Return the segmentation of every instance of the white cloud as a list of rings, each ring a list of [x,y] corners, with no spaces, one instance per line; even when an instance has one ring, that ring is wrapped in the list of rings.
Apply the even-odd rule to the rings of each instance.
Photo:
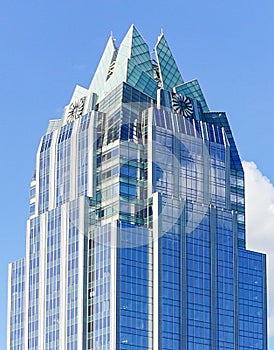
[[[274,256],[274,186],[260,171],[254,162],[248,162],[244,161],[243,165],[245,173],[246,197],[246,215],[247,237],[247,248],[253,250],[263,252],[267,254],[267,265],[268,281],[267,285],[268,289],[268,312],[269,316],[268,321],[268,330],[269,336],[274,336]]]

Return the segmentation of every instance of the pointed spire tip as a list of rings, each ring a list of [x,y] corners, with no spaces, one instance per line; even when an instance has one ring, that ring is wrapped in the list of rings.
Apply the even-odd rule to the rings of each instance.
[[[112,41],[116,41],[116,37],[115,39],[113,32],[111,30],[110,35],[110,39],[112,39]]]

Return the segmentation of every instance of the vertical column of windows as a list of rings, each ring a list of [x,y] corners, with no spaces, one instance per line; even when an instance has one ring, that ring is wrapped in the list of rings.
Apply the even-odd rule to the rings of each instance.
[[[181,288],[180,275],[180,234],[179,225],[175,224],[168,232],[163,232],[163,234],[159,240],[159,248],[160,274],[159,278],[160,288],[159,292],[160,298],[159,311],[160,317],[160,339],[161,349],[165,350],[172,349],[180,349],[180,317],[181,313],[180,308],[180,292]],[[173,213],[174,213],[172,205],[162,218],[162,223],[163,227],[167,226],[169,222],[176,222],[173,217]]]
[[[60,326],[59,322],[60,318],[60,255],[61,229],[61,217],[60,208],[53,210],[48,213],[48,220],[46,248],[47,255],[46,268],[46,297],[45,304],[46,308],[45,313],[45,350],[55,350],[59,349],[59,336]]]
[[[265,339],[266,329],[265,321],[263,314],[265,311],[265,296],[264,273],[263,275],[265,261],[261,254],[241,249],[239,249],[239,350],[266,350],[266,343]]]
[[[158,129],[156,135],[155,145],[156,145],[154,164],[156,181],[156,187],[158,191],[165,194],[170,195],[174,194],[174,171],[173,166],[174,166],[172,157],[173,151],[173,137],[172,133],[171,133],[166,130],[162,130]]]
[[[205,147],[201,139],[197,139],[181,134],[179,137],[179,145],[180,147],[178,156],[180,164],[180,196],[189,200],[197,202],[202,202],[204,197],[204,190],[203,179],[204,175],[203,164],[204,161],[203,156],[203,147]]]
[[[79,196],[87,193],[88,175],[88,167],[89,147],[91,148],[95,146],[96,145],[89,145],[89,132],[90,118],[90,114],[87,114],[81,118],[81,121],[79,129],[78,138],[78,184],[77,188]]]
[[[110,277],[111,279],[110,272],[111,234],[111,224],[108,224],[94,230],[91,234],[89,245],[88,291],[88,349],[96,349],[101,350],[109,348],[110,338]]]
[[[217,273],[218,279],[217,283],[218,297],[218,346],[223,349],[235,349],[234,338],[234,319],[235,315],[234,306],[234,276],[235,276],[234,272],[233,241],[232,216],[230,212],[217,210],[217,225],[216,229],[217,233]]]
[[[96,194],[97,203],[99,203],[97,213],[99,219],[106,218],[115,215],[118,211],[118,206],[119,184],[119,163],[118,156],[115,161],[109,160],[109,164],[108,162],[97,168],[96,181],[97,185]]]
[[[141,224],[143,221],[142,211],[144,208],[143,204],[145,187],[144,165],[142,160],[144,159],[143,152],[143,147],[139,145],[127,143],[121,144],[120,153],[119,185],[120,203],[119,213],[121,219],[132,223]]]
[[[70,146],[71,148],[70,138],[72,133],[73,123],[69,123],[61,128],[60,131],[57,148],[57,153],[56,176],[56,205],[59,206],[65,202],[69,199],[70,191],[70,171],[71,151]]]
[[[31,181],[30,192],[30,216],[34,215],[35,214],[36,200],[35,202],[36,196],[35,198],[36,192],[36,181],[34,179]]]
[[[39,165],[39,213],[42,213],[48,210],[49,200],[49,187],[50,165],[50,150],[52,139],[52,133],[44,136],[40,152]]]
[[[39,320],[38,316],[39,308],[39,276],[40,254],[40,218],[38,217],[30,220],[29,253],[28,251],[29,259],[29,282],[28,309],[28,350],[38,350],[38,324]]]
[[[105,213],[101,212],[101,215],[106,216],[113,215],[115,212],[115,204],[112,202],[118,202],[119,188],[119,177],[118,179],[119,171],[119,157],[118,159],[119,154],[118,147],[111,148],[112,149],[97,155],[97,176],[96,180],[97,186],[97,193],[96,195],[97,203],[102,203],[102,207],[107,203],[108,203],[108,208],[112,207],[112,211],[110,213],[104,212]],[[102,208],[102,212],[105,209]]]
[[[147,241],[151,233],[149,230],[143,227],[121,221],[119,224],[118,235],[117,268],[117,350],[139,349],[142,350],[152,350],[152,282],[151,278],[152,272],[152,249],[150,245],[142,243]]]
[[[193,206],[188,202],[187,209],[187,214],[186,219],[188,227],[193,227],[187,234],[186,239],[186,250],[187,286],[187,324],[188,346],[190,349],[194,348],[207,350],[211,350],[211,265],[209,218],[208,213],[204,214],[202,221],[200,212],[193,213]]]
[[[67,298],[66,302],[67,308],[67,350],[77,350],[78,330],[78,323],[83,321],[78,319],[78,302],[79,298],[78,294],[79,276],[78,272],[79,268],[79,234],[83,234],[83,232],[79,232],[79,212],[78,201],[70,202],[69,215],[69,227],[67,241]]]
[[[237,225],[239,242],[239,246],[245,247],[245,208],[244,195],[245,197],[244,188],[244,176],[243,171],[237,171],[233,169],[232,168],[230,177],[231,209],[232,209],[237,212]]]
[[[25,259],[22,259],[12,263],[11,274],[11,291],[10,289],[11,297],[10,320],[10,339],[9,341],[10,345],[9,350],[22,350],[24,345],[24,317],[25,313],[24,309],[25,283]]]
[[[210,142],[209,147],[210,158],[211,162],[211,166],[210,170],[211,172],[210,176],[211,188],[211,202],[219,207],[226,208],[226,196],[225,198],[226,190],[226,178],[225,155],[225,150],[223,145],[215,143]]]

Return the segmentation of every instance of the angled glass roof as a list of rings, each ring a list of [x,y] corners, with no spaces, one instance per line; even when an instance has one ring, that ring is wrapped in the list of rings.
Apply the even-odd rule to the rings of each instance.
[[[131,59],[132,63],[133,63],[139,67],[142,71],[146,73],[153,78],[153,71],[151,59],[148,45],[147,44],[139,33],[134,25],[132,25],[126,36],[129,42],[127,43],[129,44],[127,48],[128,50],[127,56]],[[120,48],[122,49],[122,43]]]
[[[113,37],[110,37],[102,57],[90,86],[90,90],[96,93],[100,100],[121,83],[126,82],[156,99],[156,92],[158,84],[153,77],[153,67],[148,46],[134,25],[131,26],[120,45],[119,50],[115,48]]]
[[[208,106],[200,86],[199,82],[195,79],[195,80],[190,81],[183,84],[175,87],[174,89],[176,93],[179,93],[194,99],[198,100],[201,104],[202,108],[204,112],[208,112],[209,110]]]
[[[183,94],[200,101],[203,111],[209,111],[208,107],[199,84],[197,80],[184,83],[184,81],[163,33],[159,37],[154,50],[156,59],[157,60],[153,60],[150,54],[149,47],[134,25],[132,24],[129,29],[118,48],[115,45],[115,40],[111,34],[90,86],[90,91],[98,95],[98,103],[109,93],[122,83],[125,82],[154,99],[156,99],[158,88]]]
[[[104,86],[106,81],[108,77],[109,70],[111,65],[114,61],[117,55],[117,51],[115,46],[113,37],[111,36],[110,36],[96,71],[94,76],[90,85],[90,90],[100,96],[104,94]]]
[[[163,88],[170,91],[176,86],[184,83],[183,79],[170,49],[166,40],[163,34],[161,34],[155,47],[155,52],[156,58],[158,63],[160,76]]]

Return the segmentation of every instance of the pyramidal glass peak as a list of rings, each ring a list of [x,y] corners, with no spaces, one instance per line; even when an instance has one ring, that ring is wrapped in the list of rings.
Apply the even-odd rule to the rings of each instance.
[[[139,32],[133,23],[121,42],[119,48],[115,47],[114,39],[112,33],[108,42],[90,86],[90,90],[98,95],[98,100],[101,100],[121,83],[125,82],[136,88],[140,87],[140,82],[145,79],[149,81],[148,90],[143,88],[141,91],[156,99],[156,94],[157,88],[161,87],[170,91],[176,86],[184,83],[183,79],[163,33],[159,37],[153,53],[157,56],[155,61],[151,56],[149,46]]]

